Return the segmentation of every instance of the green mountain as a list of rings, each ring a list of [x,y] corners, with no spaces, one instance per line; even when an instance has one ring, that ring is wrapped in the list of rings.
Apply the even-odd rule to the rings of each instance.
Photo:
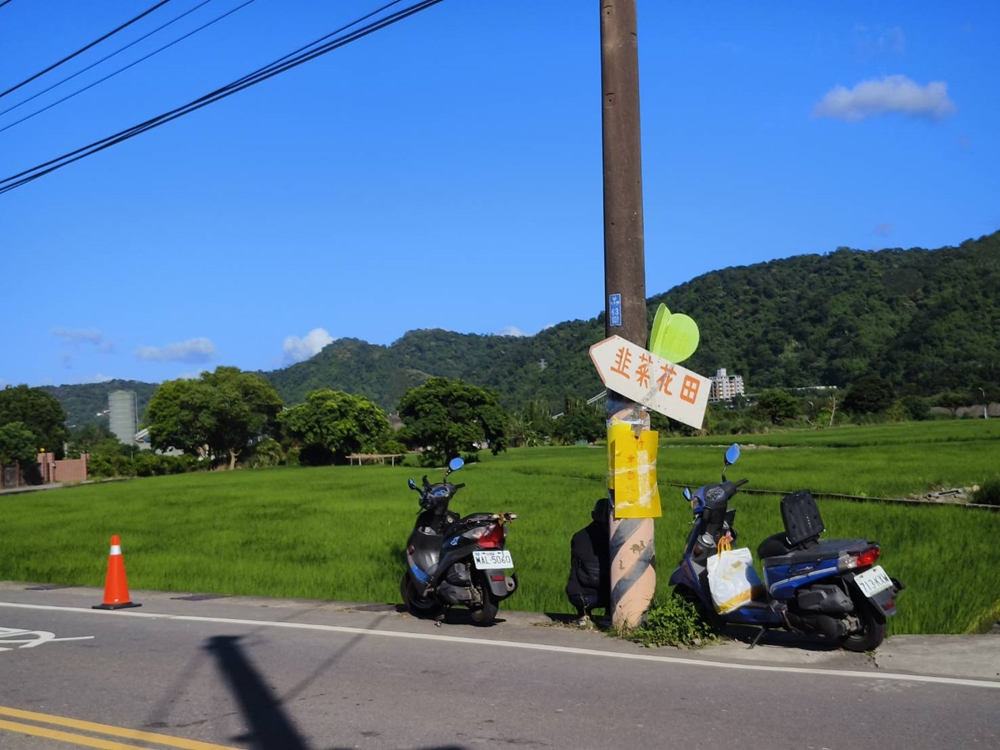
[[[105,382],[90,384],[51,386],[42,386],[41,389],[48,392],[60,401],[67,414],[67,425],[72,429],[88,424],[108,424],[109,394],[117,390],[132,391],[137,394],[138,411],[140,421],[158,384],[154,384],[129,380],[111,380]]]
[[[864,374],[880,374],[903,394],[933,395],[939,392],[1000,384],[1000,235],[1000,231],[951,248],[867,251],[840,248],[826,255],[805,255],[708,273],[649,299],[649,322],[660,302],[695,319],[702,333],[699,348],[683,366],[707,376],[722,368],[743,376],[749,393],[772,387],[845,386]],[[389,346],[373,345],[357,339],[338,339],[309,360],[282,369],[259,373],[273,383],[287,405],[300,403],[309,391],[325,387],[366,396],[393,413],[403,392],[432,376],[445,376],[498,390],[506,407],[516,409],[531,400],[546,400],[553,410],[560,410],[566,397],[590,398],[603,388],[588,355],[589,346],[604,337],[603,313],[594,318],[561,323],[529,337],[467,335],[441,330],[412,330]],[[47,388],[66,406],[72,424],[82,424],[107,406],[107,392],[123,386],[115,383]],[[135,384],[142,412],[155,385]]]

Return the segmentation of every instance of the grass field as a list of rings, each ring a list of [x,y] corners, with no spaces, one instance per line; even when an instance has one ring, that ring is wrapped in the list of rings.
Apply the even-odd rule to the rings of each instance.
[[[403,570],[400,553],[417,511],[416,494],[408,490],[405,480],[425,473],[413,467],[354,466],[205,473],[140,479],[0,497],[0,580],[103,587],[110,535],[121,535],[130,588],[139,589],[398,603],[398,582]],[[805,487],[816,493],[839,493],[896,498],[943,487],[970,486],[1000,472],[1000,420],[963,420],[750,436],[729,478],[751,478],[746,488],[774,492]],[[890,621],[890,633],[982,633],[1000,616],[1000,569],[992,555],[1000,529],[1000,513],[954,506],[908,505],[820,499],[828,537],[864,536],[882,543],[884,568],[909,586],[899,599],[899,615]],[[563,595],[571,533],[588,522],[591,504],[604,493],[606,454],[603,446],[518,449],[468,465],[455,478],[468,484],[452,503],[457,512],[510,510],[519,513],[508,538],[522,586],[503,608],[560,613],[570,612]],[[656,521],[658,598],[668,595],[667,579],[682,549],[691,514],[674,483],[700,485],[720,477],[725,439],[664,440],[658,466],[664,516]],[[734,502],[741,544],[754,549],[764,537],[782,529],[777,494],[739,494]]]

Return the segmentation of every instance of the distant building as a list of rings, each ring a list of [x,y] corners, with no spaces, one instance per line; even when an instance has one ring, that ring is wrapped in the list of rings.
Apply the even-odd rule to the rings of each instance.
[[[717,371],[717,373],[709,378],[710,384],[709,403],[716,403],[722,401],[731,401],[737,396],[741,396],[745,395],[744,379],[740,375],[728,376],[726,368],[722,368]]]
[[[120,443],[131,446],[135,444],[135,437],[138,430],[137,413],[138,409],[137,402],[137,394],[133,391],[118,390],[109,393],[109,424],[111,432],[116,436]]]

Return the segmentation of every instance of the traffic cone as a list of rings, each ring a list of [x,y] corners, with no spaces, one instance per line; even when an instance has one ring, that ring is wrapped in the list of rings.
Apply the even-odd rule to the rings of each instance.
[[[103,602],[99,605],[93,605],[93,609],[117,609],[142,606],[131,602],[126,579],[126,574],[118,535],[112,535]]]

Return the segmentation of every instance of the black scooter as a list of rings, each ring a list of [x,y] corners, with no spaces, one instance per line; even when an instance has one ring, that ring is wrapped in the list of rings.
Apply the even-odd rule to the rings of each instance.
[[[465,465],[461,458],[453,458],[442,482],[431,484],[424,475],[422,489],[410,478],[409,487],[419,493],[420,511],[404,552],[408,569],[402,577],[400,588],[403,601],[411,613],[419,617],[438,617],[448,606],[463,605],[469,608],[473,624],[483,626],[492,624],[497,614],[499,602],[511,595],[517,588],[517,576],[511,572],[513,564],[511,553],[504,548],[508,523],[517,516],[512,513],[476,513],[462,518],[448,510],[450,500],[464,485],[447,482],[448,475]]]

